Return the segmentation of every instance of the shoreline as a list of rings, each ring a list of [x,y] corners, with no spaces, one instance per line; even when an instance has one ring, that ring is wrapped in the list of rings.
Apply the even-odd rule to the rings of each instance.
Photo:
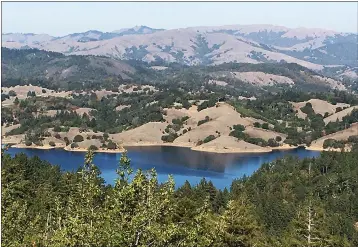
[[[113,150],[103,149],[93,150],[94,153],[122,153],[126,150],[122,148],[123,149],[117,149]],[[85,154],[88,150],[89,149],[81,148],[75,148],[77,149],[68,148],[67,146],[63,148],[65,151],[72,152],[85,152]]]
[[[316,151],[325,152],[323,151],[330,152],[340,152],[343,150],[339,149],[329,148],[324,149],[323,147],[311,146],[305,146],[305,149],[311,151]],[[351,151],[351,149],[349,148],[345,148],[344,151],[347,152]]]
[[[123,148],[114,150],[104,149],[94,150],[95,153],[121,153],[125,152],[127,147],[149,147],[153,146],[162,147],[177,147],[188,148],[193,151],[202,152],[222,154],[246,154],[253,153],[257,154],[262,153],[269,153],[275,151],[280,151],[291,150],[299,148],[301,146],[293,146],[285,145],[278,147],[274,147],[258,149],[246,149],[248,150],[237,148],[220,149],[212,148],[200,148],[200,146],[194,146],[189,144],[165,143],[130,143],[128,144],[122,144]],[[69,152],[86,152],[89,150],[85,148],[77,148],[73,149],[67,146],[55,146],[55,147],[47,145],[43,146],[27,146],[23,144],[13,144],[4,142],[2,145],[6,144],[10,144],[12,148],[17,148],[36,149],[43,150],[62,149]],[[327,150],[316,148],[312,148],[303,146],[306,150],[317,151],[334,151],[332,150]]]

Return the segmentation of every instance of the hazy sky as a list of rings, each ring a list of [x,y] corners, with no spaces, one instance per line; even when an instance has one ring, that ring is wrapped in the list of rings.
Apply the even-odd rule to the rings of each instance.
[[[96,2],[2,2],[2,32],[45,33],[58,36],[76,32],[82,32],[90,30],[111,31],[138,25],[144,25],[156,28],[163,28],[168,29],[195,26],[209,26],[239,24],[269,24],[280,25],[293,28],[297,27],[322,28],[345,32],[358,32],[358,3],[350,2],[341,3],[337,2],[301,2],[291,3],[267,2],[261,3],[249,2],[218,2],[214,3],[206,2],[175,2],[148,2],[144,3],[112,2],[100,3]]]

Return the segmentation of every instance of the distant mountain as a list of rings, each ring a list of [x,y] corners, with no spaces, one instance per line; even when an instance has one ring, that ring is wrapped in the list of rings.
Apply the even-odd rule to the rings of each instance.
[[[212,65],[230,62],[256,63],[279,62],[295,63],[313,70],[323,70],[326,66],[341,65],[352,67],[358,67],[357,34],[349,33],[341,33],[324,29],[292,28],[269,25],[233,25],[229,26],[207,27],[193,27],[169,30],[155,29],[144,26],[139,26],[105,33],[93,30],[82,33],[71,34],[63,37],[52,37],[48,35],[24,34],[3,34],[3,47],[22,49],[35,48],[62,53],[68,55],[99,55],[122,59],[135,59],[150,62],[176,62],[188,65]]]
[[[156,29],[145,26],[136,26],[132,28],[128,28],[112,31],[112,33],[123,35],[127,35],[142,34],[149,34],[154,33],[160,31],[164,31],[164,29]]]

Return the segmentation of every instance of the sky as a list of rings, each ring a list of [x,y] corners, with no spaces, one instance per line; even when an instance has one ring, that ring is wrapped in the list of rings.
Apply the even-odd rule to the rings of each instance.
[[[109,32],[123,28],[143,25],[155,28],[171,29],[198,26],[214,26],[239,24],[243,25],[250,24],[270,24],[284,26],[290,28],[302,27],[311,28],[321,28],[343,32],[358,32],[358,2],[243,2],[120,2],[10,2],[2,2],[2,33],[45,33],[55,36],[63,36],[70,33],[83,32],[90,30],[97,30],[105,32]]]

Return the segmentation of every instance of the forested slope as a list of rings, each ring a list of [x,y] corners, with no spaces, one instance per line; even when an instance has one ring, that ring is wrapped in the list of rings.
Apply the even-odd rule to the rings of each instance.
[[[123,153],[118,169],[118,179],[114,186],[105,186],[100,176],[100,172],[92,162],[93,154],[87,153],[83,167],[76,172],[61,172],[59,168],[37,158],[27,158],[23,153],[13,158],[2,152],[2,246],[186,246],[322,246],[329,247],[358,246],[358,233],[354,225],[358,220],[358,153],[356,147],[352,153],[323,153],[321,157],[314,159],[297,160],[289,157],[264,165],[251,177],[234,181],[230,190],[217,190],[210,181],[202,180],[197,186],[186,183],[175,191],[173,178],[169,177],[167,183],[158,184],[155,171],[133,171],[130,167],[130,160]],[[312,243],[308,243],[307,236],[311,236]],[[134,175],[133,180],[129,179],[130,174]]]

